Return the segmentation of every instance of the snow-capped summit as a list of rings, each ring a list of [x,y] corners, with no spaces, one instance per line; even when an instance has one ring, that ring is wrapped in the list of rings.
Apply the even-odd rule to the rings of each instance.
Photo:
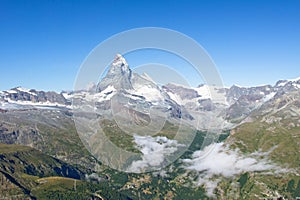
[[[300,89],[300,77],[297,77],[299,78],[284,80],[280,80],[276,83],[275,87],[281,89],[285,90],[289,90],[293,89],[296,90]]]
[[[105,77],[99,82],[97,90],[98,93],[103,93],[106,89],[111,87],[115,88],[116,93],[129,96],[131,98],[138,99],[142,99],[152,103],[156,102],[160,102],[164,101],[167,96],[159,87],[149,76],[145,74],[141,75],[132,72],[124,57],[118,53],[114,59]]]
[[[112,64],[114,66],[127,66],[128,67],[127,61],[125,59],[122,55],[118,53],[118,55],[117,53]]]
[[[123,56],[119,54],[116,54],[116,55],[113,62],[112,63],[108,72],[106,76],[118,76],[122,75],[127,76],[131,75],[131,71],[127,62]]]
[[[131,81],[130,81],[132,74],[132,73],[125,59],[122,55],[118,54],[116,54],[115,58],[110,67],[106,75],[105,76],[98,85],[97,87],[97,91],[99,92],[103,90],[109,86],[114,86],[117,90],[122,89],[132,89]]]
[[[296,77],[298,78],[290,79],[287,81],[295,82],[299,82],[300,81],[300,77]]]

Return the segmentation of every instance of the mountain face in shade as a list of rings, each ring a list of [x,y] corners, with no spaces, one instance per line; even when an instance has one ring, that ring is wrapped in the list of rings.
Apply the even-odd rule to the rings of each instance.
[[[102,91],[109,86],[113,86],[114,88],[118,90],[125,89],[132,89],[131,79],[132,77],[132,72],[127,63],[124,57],[119,54],[117,54],[114,60],[111,65],[109,70],[106,75],[103,79],[98,85],[97,87],[97,91],[100,92]]]

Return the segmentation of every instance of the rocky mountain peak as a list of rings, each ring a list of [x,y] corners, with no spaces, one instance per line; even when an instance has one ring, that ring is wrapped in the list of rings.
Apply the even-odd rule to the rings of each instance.
[[[116,66],[117,65],[121,65],[122,66],[127,65],[128,66],[126,59],[121,55],[122,54],[117,53],[112,64],[112,65]]]
[[[129,76],[131,73],[131,71],[127,62],[124,57],[120,54],[116,54],[115,58],[110,67],[109,71],[107,75],[108,75],[117,76],[115,75]]]
[[[109,85],[114,86],[114,88],[118,90],[121,89],[132,89],[131,81],[132,73],[131,69],[130,69],[128,64],[124,57],[120,54],[116,54],[116,55],[106,75],[97,86],[97,91],[101,91],[108,87]]]

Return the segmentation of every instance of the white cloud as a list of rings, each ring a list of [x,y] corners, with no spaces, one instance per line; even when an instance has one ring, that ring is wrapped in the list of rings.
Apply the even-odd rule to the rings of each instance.
[[[198,172],[199,173],[199,177],[197,181],[197,185],[205,185],[207,192],[208,196],[214,196],[214,190],[220,180],[220,176],[230,178],[242,173],[245,172],[263,171],[274,170],[280,171],[279,167],[271,163],[267,158],[268,153],[257,152],[247,155],[243,155],[238,149],[234,150],[229,149],[229,147],[224,145],[224,143],[215,143],[217,144],[212,144],[201,150],[194,152],[191,159],[184,159],[183,162],[185,166],[185,169]]]
[[[132,162],[132,163],[128,169],[128,171],[135,172],[142,172],[150,170],[154,170],[162,168],[166,163],[167,161],[166,157],[167,158],[177,151],[179,147],[184,145],[180,144],[175,140],[171,140],[165,137],[157,136],[158,137],[144,136],[134,136],[134,140],[136,144],[138,149],[142,152],[142,158],[139,160]]]
[[[85,177],[86,180],[90,181],[94,180],[95,182],[95,180],[99,182],[103,181],[104,179],[97,174],[95,173],[91,173],[93,174],[86,174]]]

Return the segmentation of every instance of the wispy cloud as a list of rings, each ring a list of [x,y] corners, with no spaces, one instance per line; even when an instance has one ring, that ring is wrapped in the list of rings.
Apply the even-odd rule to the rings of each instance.
[[[179,147],[184,145],[178,143],[176,140],[172,140],[165,137],[157,136],[158,137],[144,136],[134,136],[134,142],[135,142],[138,149],[142,152],[142,156],[141,159],[133,162],[132,163],[129,168],[129,171],[136,172],[142,172],[150,170],[154,170],[162,168],[166,163],[167,162],[167,158],[177,151]]]
[[[280,171],[280,168],[274,164],[270,162],[267,158],[268,153],[258,152],[253,153],[246,156],[241,153],[238,149],[234,150],[231,149],[223,143],[215,143],[217,144],[212,144],[201,150],[194,152],[191,159],[184,159],[183,161],[185,169],[195,171],[199,173],[199,177],[196,183],[198,185],[204,185],[206,189],[209,196],[214,196],[214,191],[221,177],[231,178],[235,176],[244,172],[265,171],[271,170],[275,170]]]

